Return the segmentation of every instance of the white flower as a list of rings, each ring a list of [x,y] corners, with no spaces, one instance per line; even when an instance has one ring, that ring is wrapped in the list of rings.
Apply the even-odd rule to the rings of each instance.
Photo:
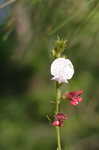
[[[52,80],[55,80],[59,82],[60,83],[68,83],[68,80],[71,79],[74,73],[74,68],[71,61],[68,59],[62,58],[58,58],[54,60],[51,65],[51,75],[53,75],[53,76]]]

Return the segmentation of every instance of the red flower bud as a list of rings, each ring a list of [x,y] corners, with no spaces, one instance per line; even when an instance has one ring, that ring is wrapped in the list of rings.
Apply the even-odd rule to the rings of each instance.
[[[52,126],[60,126],[60,121],[56,120],[52,122]]]
[[[55,115],[55,119],[58,120],[63,120],[63,121],[68,119],[68,116],[62,113],[59,113]]]
[[[69,102],[73,105],[78,105],[79,103],[79,102],[83,101],[83,98],[80,97],[81,94],[83,94],[83,90],[78,90],[80,91],[75,91],[67,93],[64,93],[63,98],[63,99],[67,99],[66,98],[70,100],[72,102]]]
[[[55,118],[56,119],[52,122],[52,126],[58,126],[62,127],[64,124],[64,120],[67,120],[68,119],[67,115],[66,115],[62,113],[58,113],[54,116]]]

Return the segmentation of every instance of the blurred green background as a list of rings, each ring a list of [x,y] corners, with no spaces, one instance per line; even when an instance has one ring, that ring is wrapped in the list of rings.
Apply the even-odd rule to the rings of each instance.
[[[83,96],[84,100],[78,107],[74,107],[65,102],[62,105],[62,109],[61,111],[69,115],[69,120],[65,121],[65,126],[62,130],[62,140],[63,150],[99,150],[99,1],[97,0],[47,0],[18,0],[0,9],[0,150],[56,150],[56,135],[55,130],[47,119],[47,114],[51,115],[55,107],[55,106],[49,102],[55,99],[55,83],[51,81],[50,66],[52,59],[50,56],[50,51],[58,35],[62,38],[68,40],[68,47],[65,51],[65,53],[73,62],[75,69],[75,74],[69,84],[63,87],[63,91],[72,91],[81,89],[85,91]],[[0,0],[0,6],[8,0]]]

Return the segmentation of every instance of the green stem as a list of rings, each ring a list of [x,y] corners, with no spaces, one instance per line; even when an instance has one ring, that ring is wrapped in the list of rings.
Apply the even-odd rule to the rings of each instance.
[[[59,109],[60,103],[61,93],[60,86],[57,81],[56,83],[56,96],[57,94],[56,99],[56,114],[60,112],[59,111],[60,107]],[[60,127],[58,126],[56,127],[57,139],[57,146],[58,144],[57,150],[61,150],[61,144],[60,131]]]

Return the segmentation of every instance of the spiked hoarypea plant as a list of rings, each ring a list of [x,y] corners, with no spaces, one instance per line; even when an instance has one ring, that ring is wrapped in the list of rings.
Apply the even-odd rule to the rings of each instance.
[[[67,45],[67,41],[66,41],[62,39],[58,38],[56,42],[55,41],[55,46],[52,50],[51,53],[54,59],[52,63],[51,62],[51,67],[50,72],[51,70],[51,75],[53,76],[51,80],[55,80],[56,82],[56,108],[54,116],[54,119],[51,124],[52,126],[56,127],[57,141],[57,150],[62,150],[61,144],[60,129],[64,125],[64,121],[68,119],[68,116],[60,111],[60,104],[62,101],[62,99],[66,99],[70,100],[70,104],[75,106],[79,104],[83,99],[79,96],[84,92],[82,90],[70,92],[69,93],[65,93],[62,95],[61,87],[63,83],[68,84],[70,79],[73,77],[74,73],[74,68],[72,63],[70,59],[68,59],[63,55],[64,49],[65,49]]]

